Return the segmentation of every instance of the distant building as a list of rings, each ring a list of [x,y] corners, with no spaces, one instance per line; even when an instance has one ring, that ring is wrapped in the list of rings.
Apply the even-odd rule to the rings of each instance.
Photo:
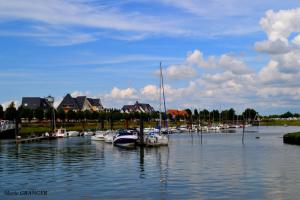
[[[48,99],[37,97],[23,97],[22,100],[22,106],[26,108],[28,108],[34,110],[38,108],[40,108],[44,109],[44,110],[52,108],[51,107],[51,106],[47,100]]]
[[[167,114],[171,114],[173,119],[177,118],[176,117],[176,116],[183,117],[187,117],[188,115],[187,111],[185,110],[179,110],[169,109],[171,110],[167,110]]]
[[[103,107],[99,98],[94,99],[92,98],[88,98],[85,96],[79,96],[75,98],[74,98],[69,94],[67,94],[57,108],[59,111],[59,109],[63,109],[66,112],[70,111],[68,110],[79,111],[83,111],[87,110],[92,111],[99,111],[103,110]]]
[[[134,105],[124,105],[121,110],[123,111],[121,112],[128,113],[134,112],[145,113],[150,113],[155,112],[154,108],[148,104],[144,104],[140,103],[137,101],[136,102]]]

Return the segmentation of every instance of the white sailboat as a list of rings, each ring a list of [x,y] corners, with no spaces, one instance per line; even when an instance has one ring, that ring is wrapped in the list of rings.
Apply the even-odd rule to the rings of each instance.
[[[164,89],[164,85],[162,69],[161,62],[160,64],[160,89],[159,102],[160,100],[159,115],[160,119],[159,130],[157,131],[152,131],[147,134],[145,138],[145,142],[146,146],[157,146],[168,145],[169,140],[168,135],[169,131],[168,130],[167,120],[166,109],[165,96]],[[163,134],[162,129],[162,117],[161,113],[162,109],[162,100],[163,98],[163,102],[165,117],[165,125],[166,129],[163,131],[167,134]]]

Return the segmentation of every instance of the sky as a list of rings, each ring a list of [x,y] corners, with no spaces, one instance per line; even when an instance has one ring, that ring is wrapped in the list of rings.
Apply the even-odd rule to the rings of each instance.
[[[55,105],[59,104],[65,94],[69,93],[74,96],[83,95],[101,98],[104,107],[120,108],[125,104],[130,104],[136,101],[148,103],[158,110],[159,100],[159,80],[158,73],[160,62],[162,62],[165,85],[167,107],[174,109],[225,109],[233,107],[239,114],[247,107],[255,108],[262,115],[282,113],[287,111],[300,112],[300,2],[293,0],[254,0],[250,1],[242,0],[126,0],[120,1],[114,0],[0,0],[0,103],[5,107],[12,101],[20,104],[23,97],[33,96],[40,97],[51,95],[55,97]]]

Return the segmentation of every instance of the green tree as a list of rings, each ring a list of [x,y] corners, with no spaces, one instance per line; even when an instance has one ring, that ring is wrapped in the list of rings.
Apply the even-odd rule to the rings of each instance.
[[[91,111],[87,110],[85,110],[84,113],[84,119],[87,120],[92,118],[92,114]]]
[[[295,116],[289,111],[285,113],[280,116],[282,118],[290,118]]]
[[[30,108],[22,106],[21,105],[18,109],[19,114],[21,118],[28,119],[26,120],[31,121],[33,118],[33,110],[30,109]]]
[[[68,111],[66,117],[67,115],[67,119],[68,121],[75,120],[77,119],[76,112],[72,110],[70,110]]]
[[[40,108],[36,108],[38,109],[35,109],[34,113],[34,117],[39,120],[40,120],[40,121],[44,119],[44,114],[45,116],[44,109]]]
[[[0,119],[3,119],[4,117],[4,111],[2,105],[0,103]]]
[[[228,119],[230,120],[234,120],[235,118],[235,110],[232,108],[231,107],[228,111]]]
[[[98,120],[100,115],[100,113],[95,111],[91,113],[91,119],[96,120]]]
[[[63,122],[65,122],[66,116],[66,114],[63,109],[59,109],[57,113],[57,117]]]
[[[244,120],[245,118],[247,121],[252,120],[256,119],[254,118],[258,115],[258,111],[257,113],[254,109],[250,108],[247,108],[243,113]]]
[[[7,120],[15,120],[17,117],[17,111],[15,107],[15,103],[13,102],[11,102],[11,103],[5,111],[4,114],[4,118]]]

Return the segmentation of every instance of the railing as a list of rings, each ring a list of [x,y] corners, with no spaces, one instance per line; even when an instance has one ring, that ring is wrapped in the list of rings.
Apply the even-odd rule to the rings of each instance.
[[[6,121],[2,124],[0,124],[0,133],[8,130],[15,129],[15,123],[10,121]]]

